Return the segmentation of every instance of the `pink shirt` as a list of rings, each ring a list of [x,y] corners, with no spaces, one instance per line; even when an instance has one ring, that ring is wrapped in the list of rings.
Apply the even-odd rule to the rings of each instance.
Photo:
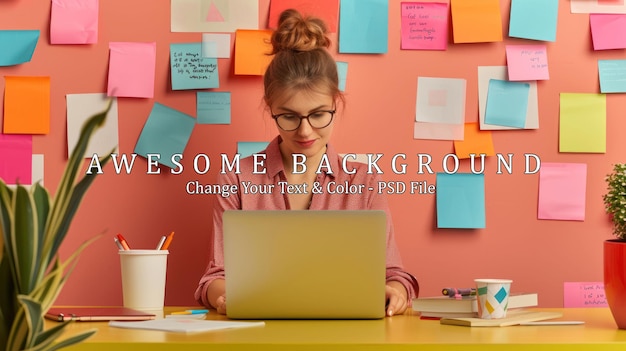
[[[266,174],[253,174],[254,162],[252,157],[247,157],[240,160],[240,173],[233,172],[218,175],[219,184],[233,184],[238,186],[238,192],[227,197],[217,196],[213,218],[214,230],[213,258],[200,280],[195,295],[196,300],[205,306],[210,307],[207,297],[207,288],[212,281],[218,278],[224,278],[223,259],[223,242],[222,215],[225,210],[235,209],[250,210],[281,210],[290,209],[287,194],[282,194],[277,183],[287,181],[279,147],[280,137],[276,137],[262,153],[266,154],[265,166]],[[357,162],[347,162],[346,171],[357,170],[354,174],[345,173],[342,167],[342,159],[336,152],[332,146],[328,144],[326,152],[333,174],[328,173],[324,167],[316,179],[325,191],[319,194],[313,194],[309,210],[384,210],[387,215],[386,278],[388,282],[394,280],[403,284],[408,292],[409,302],[417,295],[419,288],[416,278],[404,270],[394,237],[394,231],[389,208],[385,195],[377,193],[377,182],[381,180],[377,174],[367,174],[367,165]],[[331,194],[326,191],[331,182],[342,184],[364,185],[362,194]],[[253,194],[244,192],[243,182],[258,185],[274,185],[274,191],[267,194]],[[375,191],[368,191],[371,186]]]

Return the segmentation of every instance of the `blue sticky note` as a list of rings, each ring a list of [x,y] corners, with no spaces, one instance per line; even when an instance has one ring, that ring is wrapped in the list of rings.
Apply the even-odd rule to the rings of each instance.
[[[266,149],[270,142],[237,142],[237,153],[240,154],[240,159],[262,151]]]
[[[487,124],[505,126],[516,128],[524,128],[526,123],[526,115],[527,115],[530,84],[522,82],[517,82],[493,79],[490,79],[488,87],[487,101],[485,111],[485,117],[484,122]]]
[[[196,122],[195,118],[186,114],[166,106],[159,103],[155,103],[149,116],[142,130],[135,148],[134,153],[148,158],[148,154],[154,154],[158,155],[158,161],[156,156],[152,156],[152,160],[156,160],[161,164],[173,169],[177,167],[172,160],[172,156],[176,154],[182,155],[191,135]],[[181,158],[175,158],[177,161]]]
[[[437,173],[436,178],[436,192],[437,228],[486,228],[484,174],[462,173],[456,173],[452,174],[442,173]]]
[[[342,0],[340,3],[339,53],[386,53],[388,49],[388,0]]]
[[[36,47],[40,34],[40,30],[0,30],[0,66],[11,66],[16,65],[30,61]]]
[[[198,124],[230,124],[231,120],[231,92],[197,92],[197,106],[196,115]]]
[[[337,66],[339,82],[339,89],[341,92],[345,92],[346,87],[347,77],[348,63],[346,62],[336,62]]]
[[[558,0],[512,0],[510,13],[509,36],[512,37],[554,42],[556,40],[556,35],[558,15]]]
[[[601,93],[622,93],[626,92],[626,60],[598,60],[598,65],[600,85],[600,89]]]
[[[181,43],[179,44],[170,44],[170,61],[172,88],[174,90],[196,89],[215,88],[219,88],[219,78],[218,63],[216,58],[211,58],[203,57],[202,52],[202,43]]]

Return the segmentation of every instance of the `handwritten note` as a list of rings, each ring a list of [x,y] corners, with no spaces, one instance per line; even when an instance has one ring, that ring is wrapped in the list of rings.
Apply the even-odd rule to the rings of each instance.
[[[605,294],[604,285],[602,282],[564,282],[564,308],[593,307],[608,307]]]
[[[541,80],[548,80],[549,78],[548,62],[547,57],[547,50],[545,45],[507,45],[506,49],[508,70],[509,80],[514,81]]]
[[[601,93],[622,93],[626,92],[626,60],[598,60],[598,64]]]
[[[230,124],[231,120],[231,92],[197,92],[197,124]]]
[[[215,88],[219,88],[219,80],[217,58],[211,58],[203,57],[202,52],[202,43],[184,43],[180,44],[170,44],[170,59],[172,79],[172,90],[196,89]]]
[[[401,49],[426,50],[447,50],[448,26],[448,7],[447,3],[402,2],[401,7],[402,36]]]

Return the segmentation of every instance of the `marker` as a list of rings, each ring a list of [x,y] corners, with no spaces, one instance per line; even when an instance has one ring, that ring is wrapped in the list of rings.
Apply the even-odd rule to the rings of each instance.
[[[162,245],[160,250],[167,250],[169,246],[170,245],[172,240],[173,240],[174,232],[170,232],[172,233],[168,234],[163,245]]]
[[[114,238],[114,241],[117,246],[119,250],[125,250],[125,249],[117,238]]]
[[[157,246],[156,250],[161,250],[162,247],[166,239],[166,236],[162,236]]]
[[[173,315],[188,315],[203,314],[208,313],[208,310],[206,309],[200,309],[196,310],[193,310],[177,311],[170,313]]]
[[[119,242],[122,246],[124,250],[130,250],[130,248],[127,242],[124,237],[120,234],[117,234],[117,238]]]
[[[441,293],[445,296],[453,297],[460,296],[467,296],[476,295],[476,289],[474,288],[443,288]]]

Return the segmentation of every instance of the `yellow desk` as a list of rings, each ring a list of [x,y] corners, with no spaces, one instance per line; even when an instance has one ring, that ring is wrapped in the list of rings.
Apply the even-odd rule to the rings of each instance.
[[[416,315],[409,314],[378,320],[325,320],[321,321],[311,320],[267,320],[266,326],[191,334],[182,334],[167,332],[110,328],[106,322],[76,322],[67,328],[69,333],[96,327],[99,331],[88,340],[67,350],[105,351],[142,350],[158,351],[165,350],[200,350],[204,351],[223,350],[394,350],[544,350],[626,350],[626,330],[618,330],[608,309],[602,308],[585,309],[539,309],[543,311],[563,311],[563,320],[584,320],[585,325],[553,326],[468,327],[441,325],[437,320],[422,320]],[[226,318],[211,311],[207,318],[222,320]],[[167,308],[166,313],[175,309]],[[55,323],[49,321],[47,327]]]

